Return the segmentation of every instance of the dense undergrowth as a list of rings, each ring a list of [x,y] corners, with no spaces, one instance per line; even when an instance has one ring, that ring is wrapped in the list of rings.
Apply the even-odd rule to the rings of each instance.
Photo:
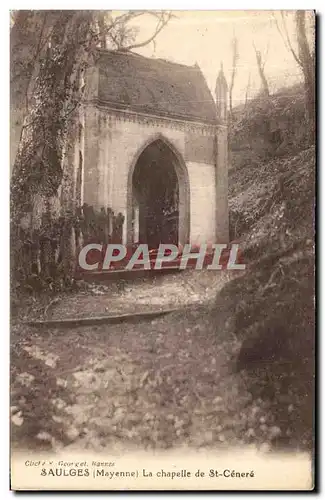
[[[218,301],[227,303],[231,312],[233,331],[243,343],[237,361],[237,369],[242,372],[252,393],[257,397],[263,397],[273,402],[273,409],[279,424],[290,420],[289,412],[295,407],[295,414],[290,436],[283,444],[298,443],[303,447],[311,447],[312,440],[314,384],[315,324],[314,299],[314,232],[315,176],[315,147],[305,143],[301,118],[301,99],[289,89],[288,93],[281,92],[262,105],[258,102],[251,103],[244,119],[242,110],[231,130],[237,132],[229,137],[236,151],[235,160],[230,171],[230,211],[231,239],[239,242],[245,256],[246,272],[230,282],[223,288]],[[271,149],[270,122],[280,125],[284,122],[292,125],[282,139],[278,134],[278,144]],[[264,119],[265,142],[260,135],[259,150],[252,150],[250,162],[247,137],[259,128]],[[238,136],[241,127],[246,128]]]

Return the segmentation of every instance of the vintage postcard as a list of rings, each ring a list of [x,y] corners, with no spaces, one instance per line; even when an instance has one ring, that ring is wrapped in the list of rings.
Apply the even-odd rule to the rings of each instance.
[[[315,486],[314,462],[315,360],[315,30],[315,11],[181,11],[15,10],[10,12],[10,144],[11,164],[10,193],[11,401],[11,489],[22,490],[312,490]]]

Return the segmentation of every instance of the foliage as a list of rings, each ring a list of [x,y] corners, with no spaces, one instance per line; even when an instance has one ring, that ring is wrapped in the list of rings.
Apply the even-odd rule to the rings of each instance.
[[[230,125],[230,148],[232,152],[232,163],[235,168],[241,168],[243,163],[243,154],[248,162],[259,162],[296,153],[311,145],[305,117],[304,102],[304,91],[300,84],[287,89],[282,89],[267,99],[259,97],[251,101],[244,106],[240,106],[234,109],[234,119]]]
[[[60,291],[73,283],[72,277],[67,271],[66,266],[68,258],[65,254],[68,241],[73,238],[74,245],[73,254],[75,258],[74,267],[77,268],[77,256],[82,246],[92,242],[105,244],[122,242],[123,218],[121,214],[115,215],[113,210],[108,207],[107,211],[103,206],[99,212],[89,205],[85,204],[75,212],[67,211],[55,219],[50,211],[42,214],[42,223],[38,229],[20,228],[16,242],[17,254],[21,257],[16,262],[16,267],[12,276],[13,286],[13,302],[15,298],[15,292],[28,292],[36,294],[45,290]]]

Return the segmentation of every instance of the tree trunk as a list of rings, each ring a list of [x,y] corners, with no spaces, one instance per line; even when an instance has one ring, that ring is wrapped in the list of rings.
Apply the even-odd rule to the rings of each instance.
[[[23,257],[19,254],[22,250],[17,243],[19,239],[21,218],[27,213],[33,214],[38,210],[48,206],[48,201],[58,196],[58,189],[62,182],[64,161],[64,155],[69,124],[81,99],[79,80],[79,71],[88,56],[86,45],[92,19],[90,13],[74,11],[59,11],[60,13],[52,27],[50,43],[47,44],[47,52],[41,57],[37,81],[33,90],[33,100],[21,138],[15,160],[11,185],[11,233],[13,254],[12,259],[13,269],[17,268]],[[37,197],[39,201],[37,207],[34,202]],[[35,228],[31,227],[30,232]]]
[[[251,79],[251,73],[249,73],[248,81],[247,83],[245,95],[245,109],[246,109],[248,101],[248,96],[250,91]]]
[[[262,90],[263,95],[269,96],[270,95],[268,83],[265,74],[264,69],[261,64],[258,67],[260,78],[261,78]]]
[[[233,119],[233,91],[236,73],[237,68],[238,54],[238,44],[237,39],[238,38],[234,37],[232,43],[233,50],[232,69],[232,73],[229,91],[229,100],[230,118]]]
[[[314,58],[309,47],[306,32],[305,15],[305,11],[298,10],[296,13],[296,25],[297,33],[298,51],[299,59],[304,76],[305,92],[305,110],[308,129],[308,139],[310,143],[314,143],[315,123],[315,75]]]
[[[268,83],[266,77],[264,68],[265,64],[265,61],[263,64],[261,52],[255,48],[255,44],[254,46],[254,50],[255,50],[257,64],[258,70],[261,80],[261,91],[263,95],[268,96],[270,95]]]
[[[58,14],[51,11],[25,11],[21,10],[16,12],[14,23],[11,29],[10,36],[10,121],[11,125],[10,144],[10,165],[12,170],[20,141],[24,122],[28,113],[29,104],[29,100],[32,93],[32,88],[37,76],[40,57],[44,52],[45,44],[49,34],[50,28]]]

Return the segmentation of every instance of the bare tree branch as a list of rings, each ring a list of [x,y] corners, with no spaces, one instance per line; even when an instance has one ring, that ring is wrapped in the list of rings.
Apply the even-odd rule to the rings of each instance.
[[[283,31],[281,30],[277,19],[275,15],[275,13],[273,13],[274,20],[278,31],[284,43],[287,50],[291,52],[294,58],[299,66],[302,67],[302,66],[301,62],[292,45],[290,39],[285,18],[285,14],[282,10],[281,13],[281,17],[282,21]]]
[[[132,49],[144,47],[154,41],[157,36],[167,24],[173,16],[174,15],[170,12],[161,11],[161,13],[160,14],[153,12],[148,12],[146,13],[152,15],[158,19],[157,24],[155,29],[153,35],[146,40],[138,43],[132,44],[126,47],[124,47],[120,50],[127,51],[132,50]]]
[[[274,21],[286,47],[292,54],[295,60],[303,73],[305,90],[305,114],[308,125],[310,143],[314,142],[315,116],[315,62],[313,50],[309,46],[307,37],[306,16],[306,11],[302,10],[298,10],[294,13],[298,53],[293,47],[290,38],[285,17],[285,12],[281,10],[282,30],[275,15],[273,14]]]
[[[264,70],[265,65],[267,61],[270,45],[270,41],[268,41],[266,50],[264,55],[263,70]]]
[[[261,51],[258,50],[255,45],[254,40],[253,40],[252,44],[255,52],[257,65],[261,81],[263,93],[268,96],[270,95],[268,83],[266,77],[264,67],[265,69],[266,58],[263,63]]]

